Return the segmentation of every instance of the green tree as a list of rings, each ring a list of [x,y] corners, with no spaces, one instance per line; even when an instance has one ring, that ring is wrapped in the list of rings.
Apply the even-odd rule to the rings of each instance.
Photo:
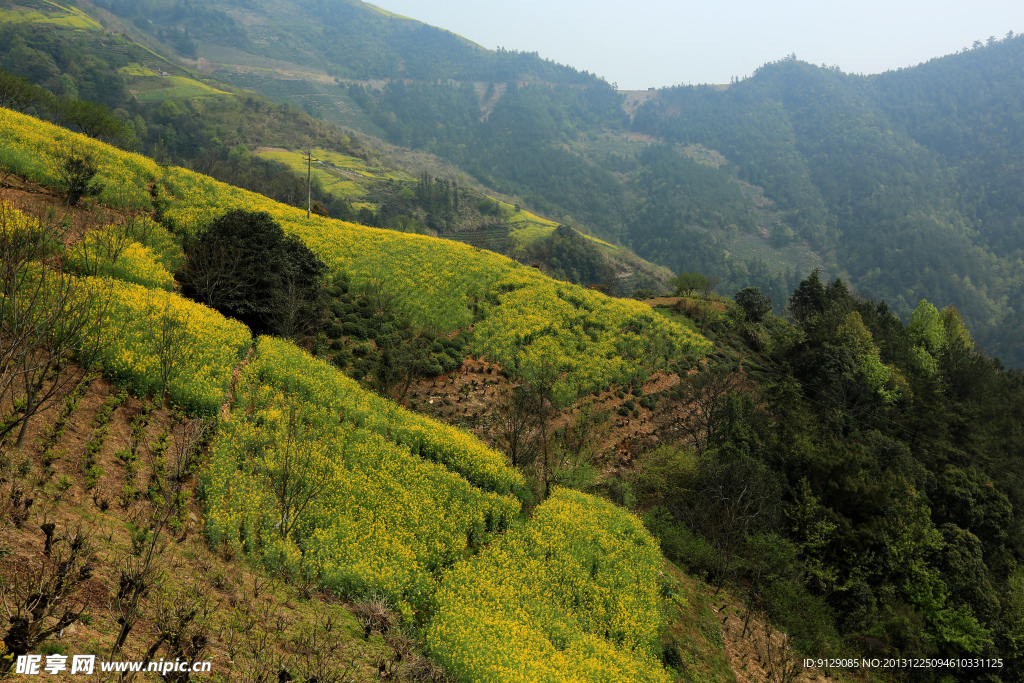
[[[922,299],[912,315],[907,330],[909,337],[915,345],[924,348],[931,356],[936,356],[944,349],[946,342],[946,331],[945,326],[938,310],[926,300]]]
[[[772,301],[757,287],[747,287],[737,292],[734,298],[735,301],[745,313],[747,320],[753,323],[759,323],[772,309]]]
[[[990,633],[980,625],[968,607],[951,605],[949,601],[949,588],[933,560],[946,549],[943,534],[933,525],[925,496],[903,479],[899,477],[894,483],[890,505],[885,518],[886,565],[891,573],[891,579],[903,597],[923,615],[938,643],[946,647],[954,646],[967,653],[979,653],[990,640]]]
[[[1001,601],[1000,628],[997,643],[1000,651],[1009,659],[1019,665],[1024,656],[1024,569],[1019,567],[1008,577]]]
[[[63,98],[54,102],[52,106],[53,114],[62,125],[76,127],[89,137],[106,140],[124,146],[134,141],[134,135],[132,129],[124,122],[113,115],[107,107],[99,103],[84,100]]]
[[[789,311],[799,323],[805,323],[809,321],[816,315],[823,313],[826,309],[827,301],[825,287],[820,278],[821,269],[815,269],[806,279],[802,281],[789,300]]]
[[[695,291],[701,290],[707,286],[708,278],[700,273],[692,272],[684,272],[669,280],[667,284],[674,289],[677,296],[690,296]]]
[[[48,102],[52,99],[52,95],[44,89],[31,83],[28,79],[0,70],[0,106],[21,112],[25,112],[34,105]]]
[[[297,238],[286,235],[280,226],[269,214],[235,209],[214,220],[206,231],[197,237],[186,239],[184,245],[185,264],[178,276],[184,294],[250,326],[254,331],[293,336],[318,325],[323,312],[323,289],[320,282],[327,266]]]
[[[77,206],[82,198],[96,196],[102,192],[104,186],[94,179],[100,169],[90,154],[80,154],[71,148],[59,159],[56,171],[58,184],[65,194],[65,201],[68,206]]]
[[[881,397],[883,401],[890,402],[896,398],[898,394],[890,384],[893,374],[893,369],[883,364],[878,349],[875,345],[870,331],[866,328],[859,313],[852,310],[837,329],[836,337],[838,344],[846,348],[853,355],[857,379],[867,385]]]

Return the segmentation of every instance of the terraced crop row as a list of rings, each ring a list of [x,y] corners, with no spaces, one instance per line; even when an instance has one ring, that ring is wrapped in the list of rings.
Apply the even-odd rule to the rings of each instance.
[[[323,585],[344,595],[380,591],[399,599],[406,613],[424,608],[433,591],[436,574],[459,561],[468,547],[482,542],[486,534],[506,528],[521,506],[515,497],[482,490],[442,464],[423,459],[412,450],[397,411],[383,399],[369,400],[354,382],[286,342],[261,337],[255,357],[239,380],[232,419],[222,424],[204,480],[207,493],[209,536],[214,543],[238,546],[272,567],[316,577]],[[465,434],[452,435],[444,426],[424,421],[416,435],[456,456],[462,450],[460,464],[472,467],[472,458],[490,455],[481,444]],[[519,476],[501,465],[510,480]]]
[[[435,598],[437,610],[427,632],[427,642],[448,669],[468,682],[562,683],[572,681],[600,681],[610,683],[666,682],[670,679],[655,657],[663,611],[658,591],[661,556],[657,545],[636,517],[607,502],[575,491],[556,490],[527,523],[509,531],[478,555],[449,571]]]

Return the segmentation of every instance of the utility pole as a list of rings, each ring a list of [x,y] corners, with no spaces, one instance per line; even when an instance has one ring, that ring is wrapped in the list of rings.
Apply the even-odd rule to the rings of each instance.
[[[307,153],[309,154],[303,155],[303,159],[307,161],[307,219],[311,218],[311,164],[315,161],[320,161],[312,158],[312,152]]]

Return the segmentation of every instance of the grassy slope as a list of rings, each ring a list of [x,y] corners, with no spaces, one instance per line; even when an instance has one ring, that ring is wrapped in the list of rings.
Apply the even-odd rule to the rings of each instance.
[[[102,30],[101,26],[93,19],[83,12],[73,7],[65,7],[48,0],[21,0],[18,4],[21,8],[17,14],[5,12],[0,14],[0,22],[14,21],[18,22],[25,21],[36,24],[42,24],[65,28],[81,30]]]
[[[364,205],[359,201],[367,194],[369,185],[384,180],[392,180],[410,182],[414,180],[411,175],[400,170],[385,167],[378,163],[369,163],[363,159],[321,148],[313,148],[313,158],[319,160],[313,164],[312,175],[318,179],[327,192],[354,202],[359,206]],[[259,156],[283,163],[300,176],[307,173],[307,166],[304,151],[279,148],[260,148],[255,151]]]

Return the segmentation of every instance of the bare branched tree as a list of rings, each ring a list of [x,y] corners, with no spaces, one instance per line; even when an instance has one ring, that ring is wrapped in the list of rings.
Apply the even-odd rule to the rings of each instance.
[[[323,325],[326,309],[322,288],[314,288],[320,295],[314,295],[309,285],[295,273],[286,272],[279,278],[275,304],[267,315],[267,321],[278,335],[292,339],[297,339],[314,334]]]
[[[379,271],[370,275],[362,285],[362,294],[369,302],[371,311],[378,316],[383,316],[394,311],[398,305],[399,301],[398,293],[390,281],[389,274]]]
[[[188,328],[191,308],[177,308],[173,305],[174,299],[173,294],[167,293],[162,303],[153,302],[147,313],[151,320],[149,331],[151,342],[160,367],[161,388],[160,392],[161,404],[166,402],[172,378],[183,365],[187,364],[194,354],[194,347],[191,343],[192,335]]]
[[[728,412],[727,401],[729,393],[737,387],[738,374],[715,369],[684,376],[681,383],[673,390],[677,398],[689,404],[690,408],[686,417],[676,425],[689,437],[698,453],[703,454],[713,445],[718,434],[725,425]]]
[[[197,240],[186,240],[184,247],[185,262],[182,277],[187,284],[184,290],[189,296],[214,309],[221,310],[229,303],[244,297],[257,281],[251,265],[247,260],[245,249],[240,245],[234,243],[222,241],[200,247]]]
[[[610,414],[606,411],[595,410],[593,405],[580,405],[579,411],[560,432],[555,440],[557,444],[552,451],[550,479],[553,483],[563,487],[583,490],[592,485],[596,477],[596,471],[593,465],[599,458],[603,442],[608,430],[607,419]]]
[[[147,243],[156,224],[144,216],[132,214],[123,220],[111,220],[111,216],[100,216],[100,227],[90,231],[70,248],[70,259],[78,273],[95,276],[107,274],[112,266],[116,264],[125,250],[134,242]]]
[[[508,457],[511,464],[516,467],[524,467],[533,463],[537,456],[539,443],[536,426],[539,412],[538,396],[527,385],[508,387],[502,391],[493,414],[491,429],[496,444]]]
[[[393,398],[397,401],[403,401],[413,382],[425,372],[425,366],[430,354],[430,340],[420,330],[414,330],[409,338],[402,338],[393,346],[382,348],[376,376],[380,392]]]
[[[711,295],[720,283],[722,278],[718,276],[706,276],[699,287],[704,298],[710,298]]]
[[[302,433],[303,427],[298,409],[292,405],[287,414],[283,438],[278,438],[263,450],[258,466],[269,480],[281,518],[275,527],[282,538],[286,538],[303,517],[307,510],[322,494],[329,475],[329,470],[317,455],[316,445],[305,440]]]
[[[47,639],[79,620],[84,610],[84,603],[77,600],[77,595],[84,583],[93,575],[93,552],[87,536],[80,528],[67,529],[57,537],[54,533],[55,525],[44,523],[41,527],[46,535],[46,544],[42,558],[38,565],[28,569],[16,568],[11,575],[0,582],[0,599],[9,627],[3,640],[4,656],[0,657],[0,678],[8,673],[19,655],[29,654]]]
[[[779,497],[778,482],[761,462],[748,458],[739,458],[726,462],[705,461],[692,489],[675,498],[668,507],[674,515],[707,541],[717,551],[716,560],[717,565],[711,568],[716,576],[716,594],[736,570],[740,552],[752,534],[772,527],[777,511]]]
[[[77,278],[53,267],[53,254],[63,235],[63,227],[58,223],[24,217],[5,204],[0,204],[0,411],[0,440],[18,429],[17,448],[22,446],[30,419],[60,401],[83,381],[86,372],[82,366],[72,364],[73,358],[87,364],[94,357],[100,345],[100,325],[109,296],[104,286]]]

